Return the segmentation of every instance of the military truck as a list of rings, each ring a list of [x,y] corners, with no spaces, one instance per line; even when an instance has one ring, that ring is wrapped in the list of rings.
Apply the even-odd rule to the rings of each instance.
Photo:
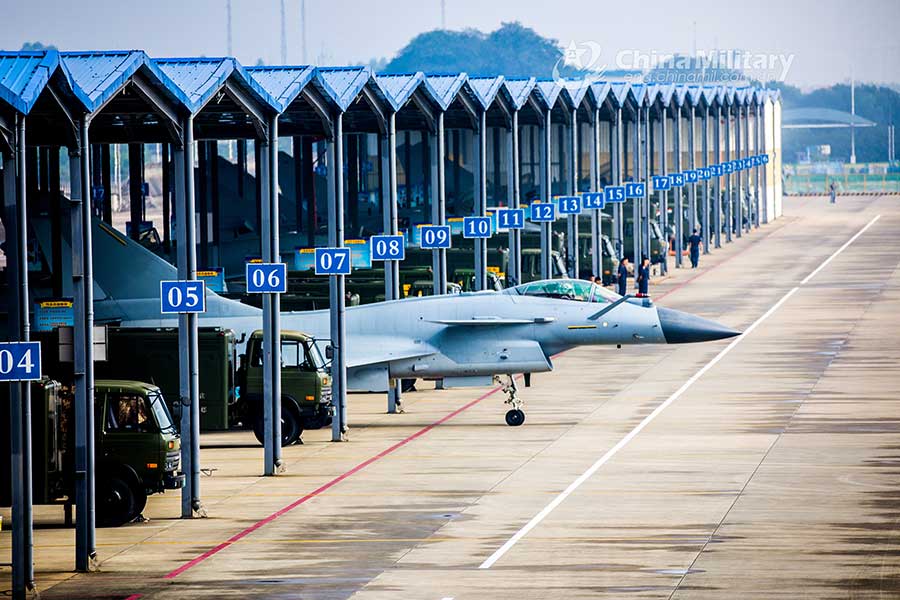
[[[281,330],[282,445],[286,446],[298,441],[304,429],[317,429],[331,424],[334,409],[331,400],[331,378],[325,367],[325,362],[313,338],[297,331]],[[250,336],[245,353],[241,355],[237,378],[236,395],[243,408],[242,413],[250,424],[258,440],[263,444],[263,414],[261,409],[263,396],[262,341],[262,330],[257,330]]]
[[[238,428],[253,429],[258,435],[262,430],[262,404],[263,390],[261,361],[262,330],[255,331],[246,339],[236,339],[233,330],[219,327],[199,328],[198,349],[200,400],[200,425],[202,431],[219,431]],[[130,328],[109,326],[107,330],[107,360],[94,363],[96,377],[125,378],[150,382],[160,387],[179,426],[181,413],[178,340],[178,328]],[[301,332],[282,331],[282,392],[283,446],[296,443],[304,429],[315,429],[329,424],[332,411],[330,377],[314,340]],[[45,371],[54,377],[65,379],[65,372],[72,367],[55,362],[56,333],[43,333],[38,336],[44,345]],[[245,344],[245,353],[238,357],[238,347]]]
[[[119,526],[132,521],[142,514],[148,495],[183,487],[184,475],[180,473],[180,441],[160,390],[155,386],[137,381],[95,380],[95,409],[94,413],[96,482],[96,520],[100,526]],[[75,440],[74,389],[48,378],[32,383],[32,448],[33,500],[35,504],[65,504],[68,521],[75,495]],[[10,488],[9,460],[0,461],[0,503],[8,507],[11,501]],[[8,448],[10,430],[8,425],[0,428],[3,447]],[[8,387],[4,386],[0,394],[8,399]]]

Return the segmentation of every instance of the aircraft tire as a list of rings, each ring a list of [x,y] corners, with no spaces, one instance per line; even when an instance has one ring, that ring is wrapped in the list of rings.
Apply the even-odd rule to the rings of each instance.
[[[525,414],[522,410],[518,409],[511,409],[506,413],[505,418],[507,425],[514,427],[521,426],[525,421]]]

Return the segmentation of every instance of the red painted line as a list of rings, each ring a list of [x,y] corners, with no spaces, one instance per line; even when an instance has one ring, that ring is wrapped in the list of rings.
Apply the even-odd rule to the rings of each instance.
[[[385,457],[477,404],[500,390],[502,386],[498,386],[411,435],[359,464],[316,489],[241,531],[230,538],[191,560],[165,575],[163,579],[173,579],[230,546],[255,531],[268,524],[329,489],[375,462]],[[127,600],[136,600],[137,596],[132,596]]]
[[[164,576],[164,579],[173,579],[232,545],[252,533],[319,495],[372,464],[385,457],[484,400],[502,389],[502,386],[498,386],[409,436],[331,480],[316,489],[241,531],[218,545],[192,559]],[[756,245],[751,244],[742,250],[710,268],[698,274],[658,297],[662,298],[682,288],[707,273],[736,257]],[[125,600],[138,600],[142,595],[134,594]],[[559,353],[550,358],[556,358],[566,352]],[[765,237],[778,230],[779,228],[769,232]]]
[[[124,600],[139,600],[142,596],[142,594],[133,594],[129,596]]]

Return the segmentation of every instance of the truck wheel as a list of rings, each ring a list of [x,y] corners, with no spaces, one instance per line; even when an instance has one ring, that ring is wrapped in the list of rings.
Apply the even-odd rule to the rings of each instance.
[[[296,414],[287,404],[282,404],[282,447],[288,446],[297,442],[302,434],[303,430],[302,424]],[[253,428],[255,436],[260,444],[264,446],[264,416],[259,416],[256,421]]]
[[[145,490],[137,482],[129,481],[125,478],[116,475],[98,481],[97,492],[97,524],[102,527],[117,527],[129,523],[140,514],[146,505],[147,498]]]

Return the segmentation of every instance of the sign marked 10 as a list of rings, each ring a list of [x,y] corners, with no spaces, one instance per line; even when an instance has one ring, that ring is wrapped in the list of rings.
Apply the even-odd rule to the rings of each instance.
[[[463,230],[463,234],[464,238],[489,238],[492,233],[492,229],[491,218],[487,216],[464,217]]]

